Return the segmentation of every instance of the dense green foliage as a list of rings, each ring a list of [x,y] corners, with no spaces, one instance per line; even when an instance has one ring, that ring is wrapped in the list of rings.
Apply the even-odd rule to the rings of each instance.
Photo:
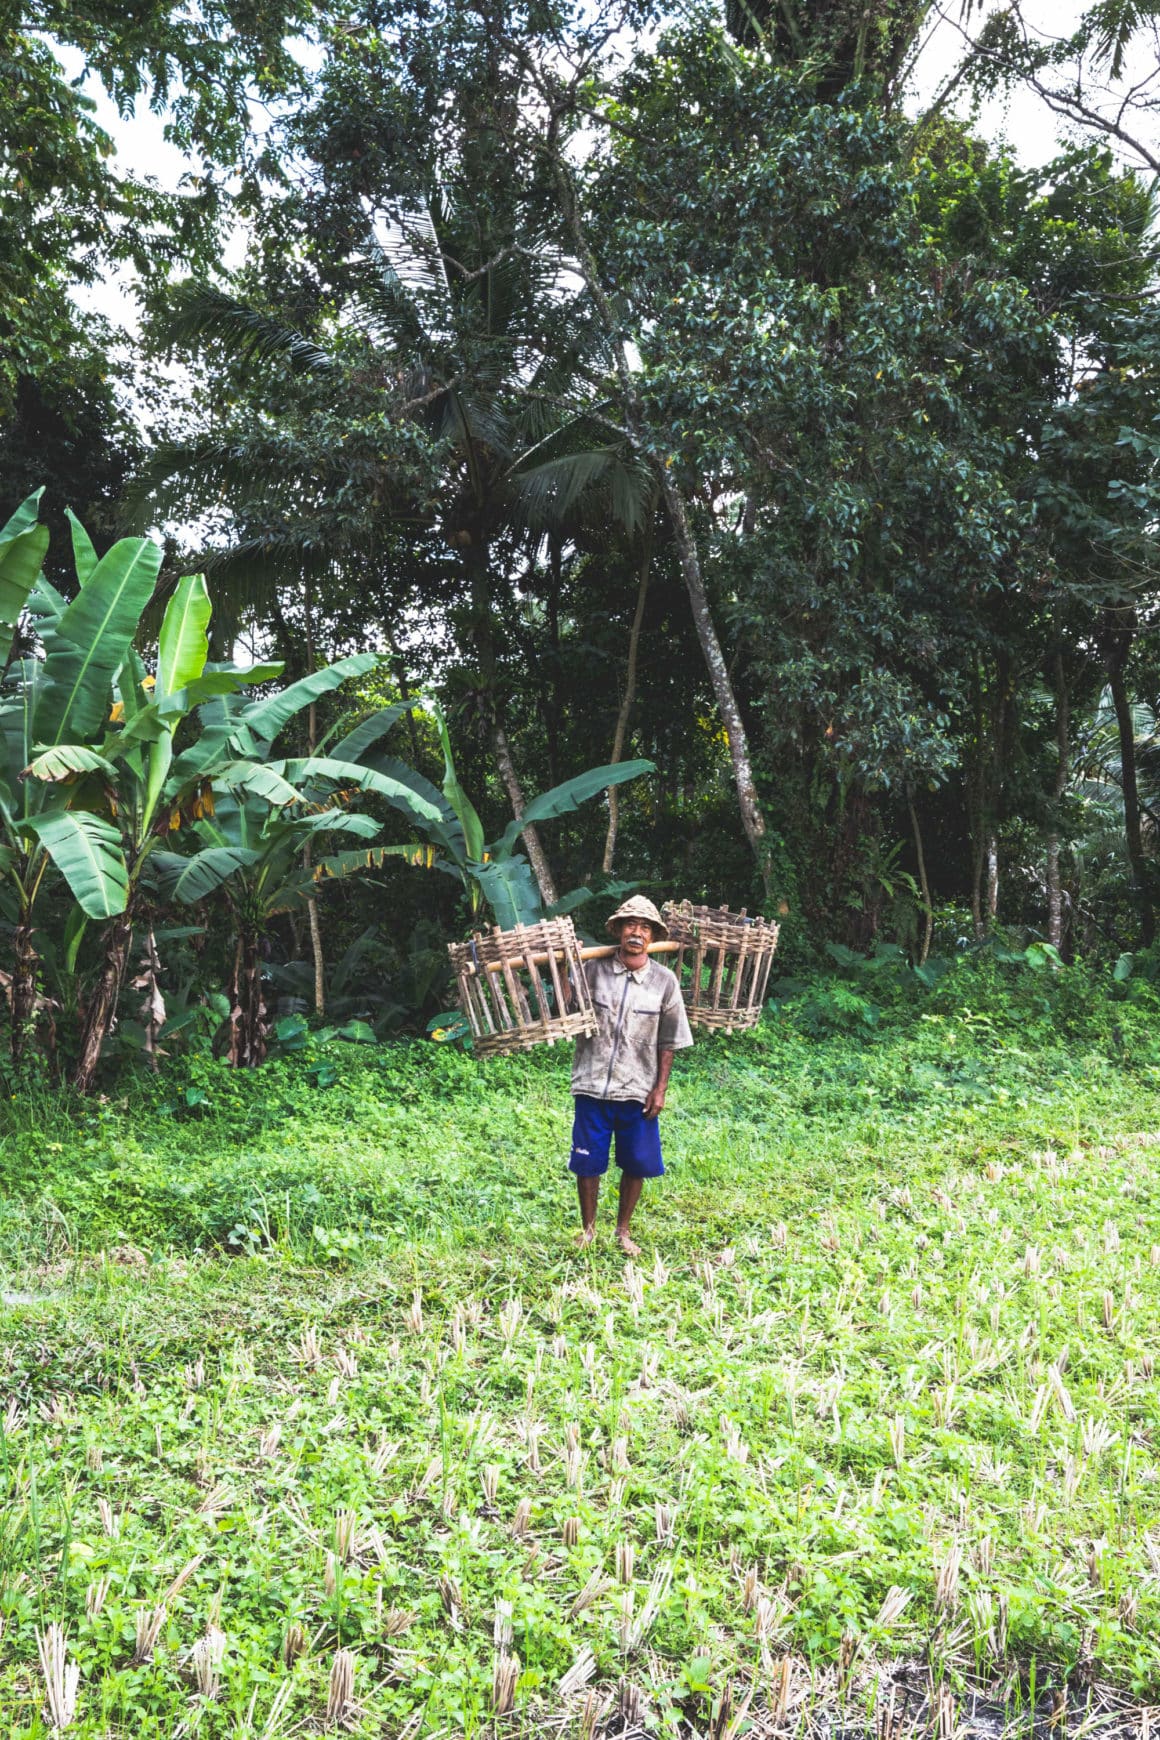
[[[282,900],[296,835],[283,833],[250,925],[235,922],[242,885],[154,882],[110,982],[108,950],[45,888],[15,1026],[38,995],[84,1010],[115,997],[148,919],[150,982],[187,1034],[208,1022],[242,941],[253,1011],[337,999],[346,1015],[421,1031],[444,1002],[436,941],[477,917],[481,889],[504,922],[625,876],[661,891],[778,912],[792,971],[834,942],[864,952],[896,942],[921,966],[947,906],[977,942],[995,928],[1106,964],[1153,941],[1157,902],[1158,325],[1153,192],[1109,151],[1100,102],[1055,161],[1029,172],[937,102],[911,118],[906,85],[930,7],[896,0],[732,8],[675,19],[662,10],[395,1],[351,14],[312,5],[206,12],[197,31],[182,8],[17,10],[5,24],[5,205],[14,252],[0,258],[0,451],[10,495],[46,484],[47,577],[66,604],[78,582],[65,555],[64,508],[84,509],[103,554],[121,517],[165,518],[170,534],[155,598],[139,611],[134,649],[151,675],[161,610],[182,569],[207,572],[215,599],[207,658],[277,658],[292,683],[358,653],[385,661],[343,705],[319,696],[278,749],[300,759],[375,708],[405,708],[383,754],[429,795],[453,772],[494,852],[481,882],[446,829],[456,803],[419,836],[382,816],[373,860],[299,902]],[[956,74],[962,90],[1098,77],[1125,90],[1117,148],[1141,162],[1148,98],[1129,87],[1155,8],[1113,5],[1085,11],[1066,42],[1035,37],[1016,8],[984,24]],[[123,175],[90,105],[98,89],[126,114],[148,102],[191,167],[176,191]],[[76,310],[71,289],[131,260],[145,313],[133,406],[125,402],[120,339]],[[529,798],[614,762],[658,771],[548,830]],[[177,851],[257,849],[191,813]],[[15,644],[26,669],[47,650],[44,613],[24,612]],[[85,793],[70,792],[68,830],[93,832]],[[227,271],[223,239],[240,219],[246,256]],[[227,1048],[255,1062],[262,1041]],[[420,693],[443,711],[405,711]]]
[[[196,1711],[202,1734],[260,1733],[276,1698],[295,1720],[322,1719],[336,1652],[354,1652],[353,1731],[489,1732],[496,1658],[518,1656],[515,1710],[527,1733],[585,1702],[557,1684],[588,1648],[601,1703],[627,1679],[669,1734],[701,1732],[723,1698],[772,1718],[782,1662],[805,1712],[874,1726],[880,1658],[922,1658],[911,1684],[959,1700],[966,1682],[989,1687],[1011,1717],[1110,1675],[1143,1696],[1157,1685],[1153,1349],[1160,1055],[1154,993],[1107,1003],[1089,982],[984,960],[948,973],[916,1012],[883,982],[849,989],[880,1012],[871,1027],[834,991],[825,1008],[794,1003],[749,1039],[700,1044],[679,1063],[666,1117],[669,1172],[638,1217],[647,1253],[634,1274],[613,1247],[607,1217],[591,1254],[572,1252],[566,1058],[546,1052],[485,1065],[445,1048],[309,1041],[252,1076],[200,1058],[119,1100],[67,1110],[50,1094],[0,1107],[7,1380],[23,1399],[4,1421],[3,1702],[21,1732],[34,1732],[34,1628],[61,1622],[81,1673],[76,1733],[167,1734]],[[191,1650],[224,1633],[217,1673],[198,1681]]]
[[[318,737],[317,704],[381,665],[373,651],[349,655],[282,688],[256,696],[283,667],[208,660],[212,604],[203,575],[183,576],[164,607],[151,675],[133,644],[154,591],[162,550],[149,538],[122,539],[100,560],[82,525],[70,515],[78,595],[67,603],[41,572],[49,539],[32,496],[0,532],[0,650],[12,651],[20,618],[27,616],[45,653],[12,662],[0,690],[0,737],[7,755],[0,776],[0,908],[13,924],[10,987],[12,1065],[19,1080],[38,1040],[55,1074],[59,1033],[39,988],[44,907],[57,877],[73,903],[54,949],[54,977],[68,1002],[77,1001],[78,957],[90,921],[108,921],[97,943],[98,974],[85,1000],[72,1083],[87,1092],[113,1026],[139,923],[145,937],[139,972],[143,1048],[156,1068],[159,1040],[187,1033],[189,1012],[169,1023],[161,990],[156,915],[161,906],[205,911],[215,897],[228,914],[232,961],[223,1009],[213,996],[203,1004],[206,1027],[233,1064],[260,1064],[269,1040],[261,952],[276,917],[316,912],[316,885],[380,868],[392,859],[458,876],[476,916],[486,904],[500,925],[534,922],[544,911],[527,859],[517,850],[520,834],[648,771],[652,764],[633,760],[591,770],[541,794],[490,846],[458,778],[445,718],[431,702],[444,756],[443,791],[381,748],[392,728],[419,706],[411,701],[372,710],[350,729],[341,719]],[[392,807],[430,842],[377,844],[383,822],[356,805],[367,798]],[[306,755],[287,754],[287,737],[304,713],[309,719]],[[569,912],[593,897],[584,887],[557,904]]]
[[[9,1732],[263,1740],[325,1728],[406,1737],[566,1731],[740,1740],[749,1728],[953,1734],[965,1694],[1054,1728],[1108,1680],[1137,1698],[1160,1690],[1155,1360],[1160,1186],[1160,357],[1152,97],[1132,62],[1160,27],[1159,0],[1098,0],[1065,39],[1035,33],[1019,1],[963,7],[964,56],[922,116],[910,96],[928,0],[739,0],[700,8],[513,0],[0,4],[0,978],[7,1006],[0,1122],[0,1699]],[[782,942],[761,1025],[680,1058],[665,1119],[667,1173],[633,1221],[648,1256],[626,1265],[608,1235],[574,1249],[566,1047],[481,1063],[448,1010],[448,939],[561,911],[592,932],[630,887],[776,913]],[[1020,82],[1077,124],[1053,163],[1032,172],[954,113],[952,97]],[[186,168],[177,187],[125,171],[99,105],[158,116]],[[93,315],[89,298],[108,276],[139,304],[132,331]]]

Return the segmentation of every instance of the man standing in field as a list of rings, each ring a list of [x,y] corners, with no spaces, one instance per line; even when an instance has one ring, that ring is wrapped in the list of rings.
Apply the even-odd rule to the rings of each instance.
[[[655,906],[645,897],[632,896],[606,922],[618,945],[614,956],[584,963],[597,1019],[597,1033],[577,1040],[571,1083],[575,1104],[570,1170],[576,1175],[582,1226],[577,1242],[583,1249],[593,1241],[600,1181],[608,1167],[613,1138],[620,1177],[616,1237],[627,1256],[640,1255],[629,1228],[646,1179],[664,1174],[658,1118],[663,1106],[675,1051],[692,1045],[693,1040],[676,975],[646,953],[650,942],[665,939],[668,933]]]

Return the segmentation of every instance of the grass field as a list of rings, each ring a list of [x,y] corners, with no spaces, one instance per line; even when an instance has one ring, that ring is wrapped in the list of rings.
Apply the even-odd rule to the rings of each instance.
[[[1143,1700],[1160,1687],[1160,1404],[1154,1379],[1160,1261],[1160,1070],[1142,1026],[1110,1046],[1103,1028],[1047,1036],[1016,1015],[997,1023],[945,1000],[899,1030],[811,1039],[788,1023],[743,1041],[703,1043],[679,1068],[664,1124],[670,1176],[641,1205],[637,1266],[614,1249],[609,1203],[592,1253],[573,1252],[566,1056],[546,1052],[488,1066],[429,1046],[343,1053],[330,1087],[309,1053],[243,1080],[206,1061],[87,1110],[46,1095],[9,1102],[2,1131],[3,1360],[0,1695],[5,1734],[38,1735],[53,1715],[45,1673],[78,1736],[276,1736],[335,1726],[365,1735],[655,1731],[725,1740],[830,1721],[888,1736],[914,1722],[916,1665],[941,1735],[950,1736],[967,1686],[985,1685],[1016,1724],[1069,1698],[1074,1724],[1095,1681]]]

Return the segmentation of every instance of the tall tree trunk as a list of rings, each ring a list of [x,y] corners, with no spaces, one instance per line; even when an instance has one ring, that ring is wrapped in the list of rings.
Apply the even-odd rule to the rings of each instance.
[[[1057,718],[1056,722],[1057,762],[1052,795],[1052,815],[1046,842],[1047,941],[1057,949],[1062,946],[1064,929],[1062,887],[1060,866],[1061,844],[1059,809],[1067,789],[1070,761],[1069,728],[1070,694],[1062,652],[1057,652],[1055,658]]]
[[[487,548],[478,532],[467,528],[468,543],[465,550],[465,561],[469,572],[476,640],[483,688],[483,703],[497,769],[516,820],[522,816],[525,803],[507,736],[500,718],[496,684],[496,661],[491,619],[491,600]],[[521,834],[544,908],[552,906],[559,899],[550,866],[535,826],[528,826]]]
[[[924,917],[924,927],[919,959],[920,966],[925,964],[929,955],[933,929],[933,909],[928,879],[922,835],[912,792],[908,791],[907,800],[915,845],[920,888],[922,897]]]
[[[560,639],[559,618],[562,581],[562,542],[557,534],[549,539],[549,582],[546,603],[546,622],[549,653],[545,680],[541,686],[548,768],[548,783],[551,788],[561,782],[560,753]]]
[[[1120,748],[1121,780],[1124,808],[1125,842],[1140,914],[1140,933],[1142,946],[1149,947],[1155,939],[1155,921],[1148,885],[1148,872],[1143,843],[1136,757],[1134,720],[1125,680],[1125,670],[1131,635],[1121,634],[1116,637],[1107,657],[1109,684],[1117,720]]]
[[[1062,912],[1062,892],[1060,868],[1061,844],[1060,834],[1053,826],[1047,834],[1045,846],[1045,875],[1047,906],[1047,941],[1057,949],[1061,947],[1063,931]]]
[[[523,813],[525,802],[512,757],[509,742],[501,725],[497,721],[493,723],[492,736],[497,768],[509,800],[514,818],[518,820]],[[552,872],[535,827],[530,826],[523,830],[522,837],[539,890],[544,908],[554,906],[559,899]]]
[[[239,925],[235,946],[233,966],[227,992],[230,1005],[227,1057],[232,1066],[253,1068],[262,1063],[267,1055],[268,1040],[261,968],[260,937],[250,926]]]
[[[325,960],[317,899],[310,895],[306,901],[313,965],[314,997],[314,1010],[317,1017],[322,1018],[325,1013]],[[304,587],[307,676],[313,674],[316,667],[313,628],[313,595],[311,583],[307,577]],[[313,756],[317,741],[317,714],[315,702],[310,702],[307,715],[308,735],[308,755]],[[303,847],[303,866],[309,872],[312,864],[311,845],[308,839]]]
[[[1017,724],[1017,711],[1015,705],[1015,673],[1010,653],[1003,647],[998,651],[992,733],[988,804],[989,821],[986,843],[986,911],[989,924],[998,921],[1000,893],[1000,859],[998,834],[1003,812],[1009,772],[1013,762]]]
[[[973,931],[976,941],[983,941],[986,931],[983,910],[983,878],[985,859],[986,768],[985,713],[982,670],[976,664],[973,688],[974,712],[974,757],[968,760],[964,787],[971,852],[970,899]]]
[[[651,468],[668,512],[697,634],[727,738],[742,825],[756,859],[766,895],[770,888],[769,852],[765,839],[766,827],[756,787],[747,736],[728,669],[712,617],[698,553],[684,498],[664,454],[659,454],[647,432],[640,397],[634,385],[619,321],[603,285],[579,212],[569,171],[558,144],[558,117],[552,121],[548,142],[565,220],[572,237],[580,270],[612,345],[624,413],[631,442]]]
[[[312,897],[307,900],[307,909],[313,961],[313,978],[314,1012],[320,1018],[324,1017],[326,1008],[325,989],[325,960],[317,899]],[[311,866],[310,846],[308,841],[304,853],[305,867],[309,870]]]
[[[712,617],[695,542],[684,499],[667,467],[658,464],[657,473],[673,530],[680,563],[702,652],[708,669],[722,723],[726,732],[743,829],[756,858],[767,898],[770,890],[769,852],[764,839],[766,829],[752,766],[747,735]]]
[[[395,661],[397,678],[401,700],[406,702],[412,699],[405,659],[392,629],[387,625],[386,630],[387,644]],[[413,709],[409,709],[406,716],[412,759],[412,766],[418,768],[420,761],[420,743]]]
[[[985,863],[985,848],[981,837],[975,844],[972,855],[972,870],[970,900],[973,929],[976,941],[983,941],[986,936],[986,924],[983,914],[983,875]]]
[[[166,1007],[159,983],[162,967],[151,922],[147,928],[137,977],[132,981],[132,988],[141,990],[145,993],[138,1013],[144,1032],[144,1050],[152,1073],[158,1073],[157,1041],[159,1033],[166,1020]]]
[[[975,770],[968,781],[967,795],[972,847],[971,911],[976,939],[982,941],[998,915],[1000,883],[998,823],[1010,749],[1009,737],[1013,723],[1012,698],[1013,686],[1010,662],[1001,652],[992,685],[987,689],[982,670],[975,670]]]
[[[999,901],[1000,873],[997,833],[992,829],[988,834],[986,844],[986,914],[989,921],[993,923],[998,919]]]
[[[632,709],[635,697],[638,650],[650,576],[654,531],[654,515],[650,507],[641,554],[636,604],[629,636],[624,690],[616,722],[610,765],[617,765],[622,758]],[[611,785],[608,789],[609,815],[601,869],[606,876],[612,873],[618,831],[619,813],[619,788]]]
[[[103,963],[100,975],[85,1012],[78,1060],[73,1077],[73,1086],[83,1094],[91,1091],[104,1042],[112,1029],[128,960],[133,930],[133,893],[126,910],[110,921],[104,933]]]

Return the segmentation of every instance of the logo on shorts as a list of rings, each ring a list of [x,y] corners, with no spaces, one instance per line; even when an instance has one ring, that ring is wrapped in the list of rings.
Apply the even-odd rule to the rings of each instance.
[[[575,1155],[586,1157],[590,1157],[590,1151],[584,1148],[574,1147],[572,1151]]]

